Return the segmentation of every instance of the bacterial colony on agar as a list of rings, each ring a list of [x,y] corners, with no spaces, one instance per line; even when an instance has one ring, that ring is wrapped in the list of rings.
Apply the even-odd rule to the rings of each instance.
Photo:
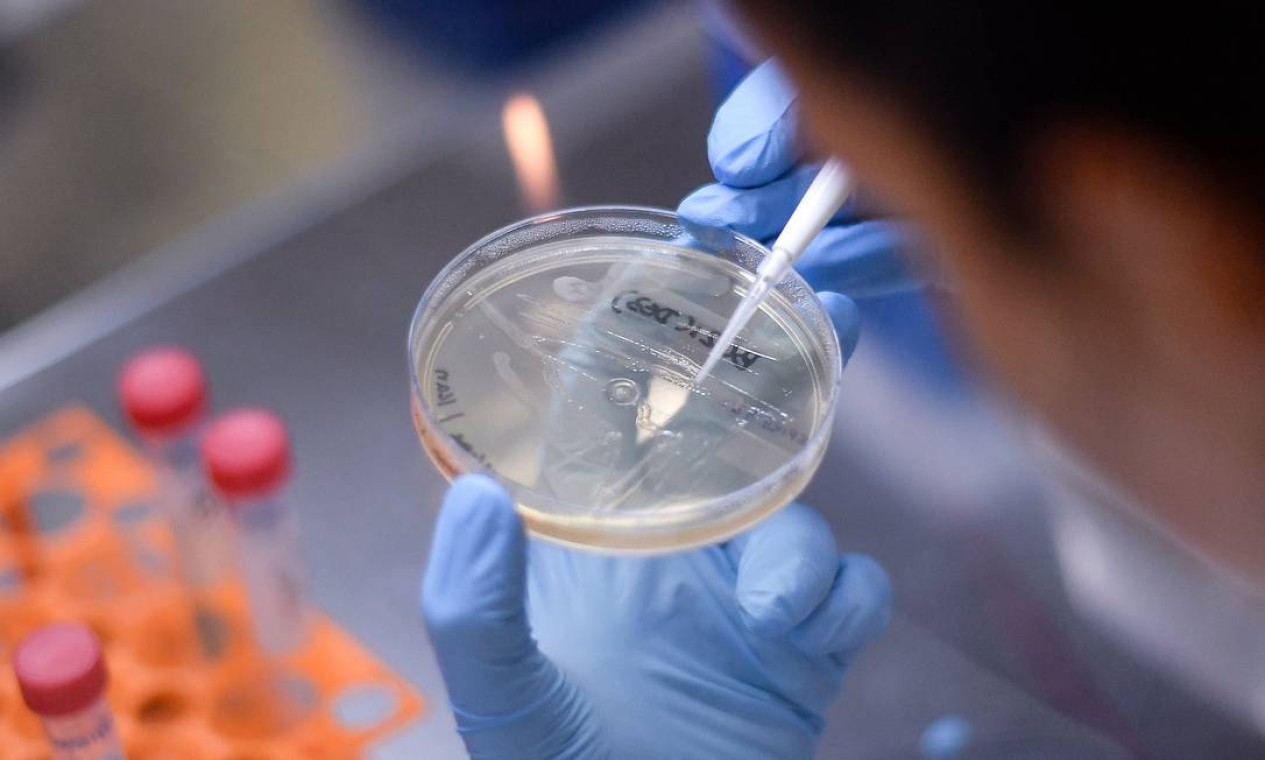
[[[833,388],[823,387],[818,338],[782,294],[775,291],[726,353],[721,365],[696,388],[691,381],[753,277],[750,272],[720,257],[671,244],[610,236],[538,245],[483,268],[444,297],[429,316],[427,345],[415,358],[418,384],[432,421],[486,470],[543,498],[555,513],[590,523],[668,520],[760,482],[799,455],[830,409]],[[761,496],[773,509],[792,498],[804,482],[793,480]],[[442,454],[426,446],[443,468]]]

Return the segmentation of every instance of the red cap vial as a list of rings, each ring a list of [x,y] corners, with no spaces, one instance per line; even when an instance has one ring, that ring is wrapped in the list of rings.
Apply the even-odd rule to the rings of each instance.
[[[105,693],[107,673],[101,645],[94,633],[85,625],[73,622],[63,622],[48,625],[33,632],[20,642],[13,655],[13,666],[24,702],[36,714],[47,717],[70,715],[94,705]]]
[[[278,416],[265,409],[248,408],[233,411],[216,420],[206,431],[201,444],[202,459],[208,477],[220,493],[231,500],[245,499],[266,496],[280,489],[287,482],[290,471],[290,452],[289,437],[285,426]]]
[[[121,370],[118,381],[118,392],[124,411],[135,428],[143,434],[158,436],[174,435],[182,432],[201,418],[206,406],[207,393],[205,377],[201,364],[193,354],[183,348],[172,346],[163,346],[146,350],[132,357]]]

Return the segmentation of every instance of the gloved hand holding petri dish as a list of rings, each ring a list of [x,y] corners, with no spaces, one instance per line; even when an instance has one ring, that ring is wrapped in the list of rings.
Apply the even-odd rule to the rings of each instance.
[[[793,272],[782,279],[723,355],[721,364],[695,386],[695,375],[751,284],[768,250],[750,239],[719,229],[698,240],[669,212],[650,208],[578,208],[525,220],[494,233],[471,246],[443,270],[423,295],[413,318],[409,339],[414,421],[425,449],[446,476],[484,470],[505,485],[533,534],[568,545],[607,551],[666,551],[723,541],[787,504],[802,490],[820,462],[828,439],[842,365],[839,345],[828,314],[809,286]]]

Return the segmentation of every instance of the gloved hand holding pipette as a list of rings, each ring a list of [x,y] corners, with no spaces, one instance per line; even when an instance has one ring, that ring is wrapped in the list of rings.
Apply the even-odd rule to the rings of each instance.
[[[822,231],[847,198],[852,188],[849,172],[838,159],[831,159],[824,164],[799,202],[786,225],[757,269],[755,280],[730,318],[711,351],[695,376],[694,385],[702,382],[733,343],[769,293],[788,273],[793,263]]]
[[[752,72],[737,88],[717,112],[708,140],[709,160],[718,182],[701,188],[683,200],[678,209],[679,216],[705,234],[709,227],[725,227],[770,244],[781,233],[818,172],[819,166],[799,164],[803,158],[796,108],[796,95],[775,61],[766,62]],[[857,220],[855,192],[828,227],[807,244],[794,266],[813,287],[857,297],[907,290],[916,285],[899,255],[908,248],[913,235],[897,223],[877,220]],[[841,331],[841,342],[848,335]]]
[[[855,655],[885,628],[890,606],[890,585],[883,570],[866,556],[840,555],[826,523],[806,505],[793,504],[746,533],[717,547],[653,558],[606,557],[528,540],[507,493],[486,476],[466,476],[454,483],[441,512],[423,591],[423,608],[459,728],[473,758],[578,758],[811,757],[823,724],[823,713],[839,692],[844,671]],[[764,240],[780,232],[818,168],[796,169],[793,99],[774,68],[765,65],[740,85],[717,116],[710,142],[712,165],[721,184],[701,189],[682,204],[681,213],[700,228],[723,226]],[[832,225],[809,246],[798,262],[809,283],[856,294],[910,287],[896,257],[903,238],[897,228],[878,222]],[[850,298],[829,292],[819,294],[838,332],[845,361],[856,345],[860,318]]]

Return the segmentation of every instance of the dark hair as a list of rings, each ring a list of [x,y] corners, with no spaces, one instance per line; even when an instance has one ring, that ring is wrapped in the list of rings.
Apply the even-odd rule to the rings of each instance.
[[[888,90],[932,131],[1005,212],[1024,214],[1019,162],[1028,140],[1046,128],[1070,120],[1103,120],[1173,147],[1219,181],[1228,181],[1257,208],[1265,188],[1265,107],[1262,103],[1262,63],[1265,44],[1265,6],[1258,3],[1148,3],[1143,11],[1109,0],[1091,3],[1080,0],[985,0],[975,3],[940,0],[739,0],[756,21],[807,46],[810,54],[827,65],[842,66]]]

